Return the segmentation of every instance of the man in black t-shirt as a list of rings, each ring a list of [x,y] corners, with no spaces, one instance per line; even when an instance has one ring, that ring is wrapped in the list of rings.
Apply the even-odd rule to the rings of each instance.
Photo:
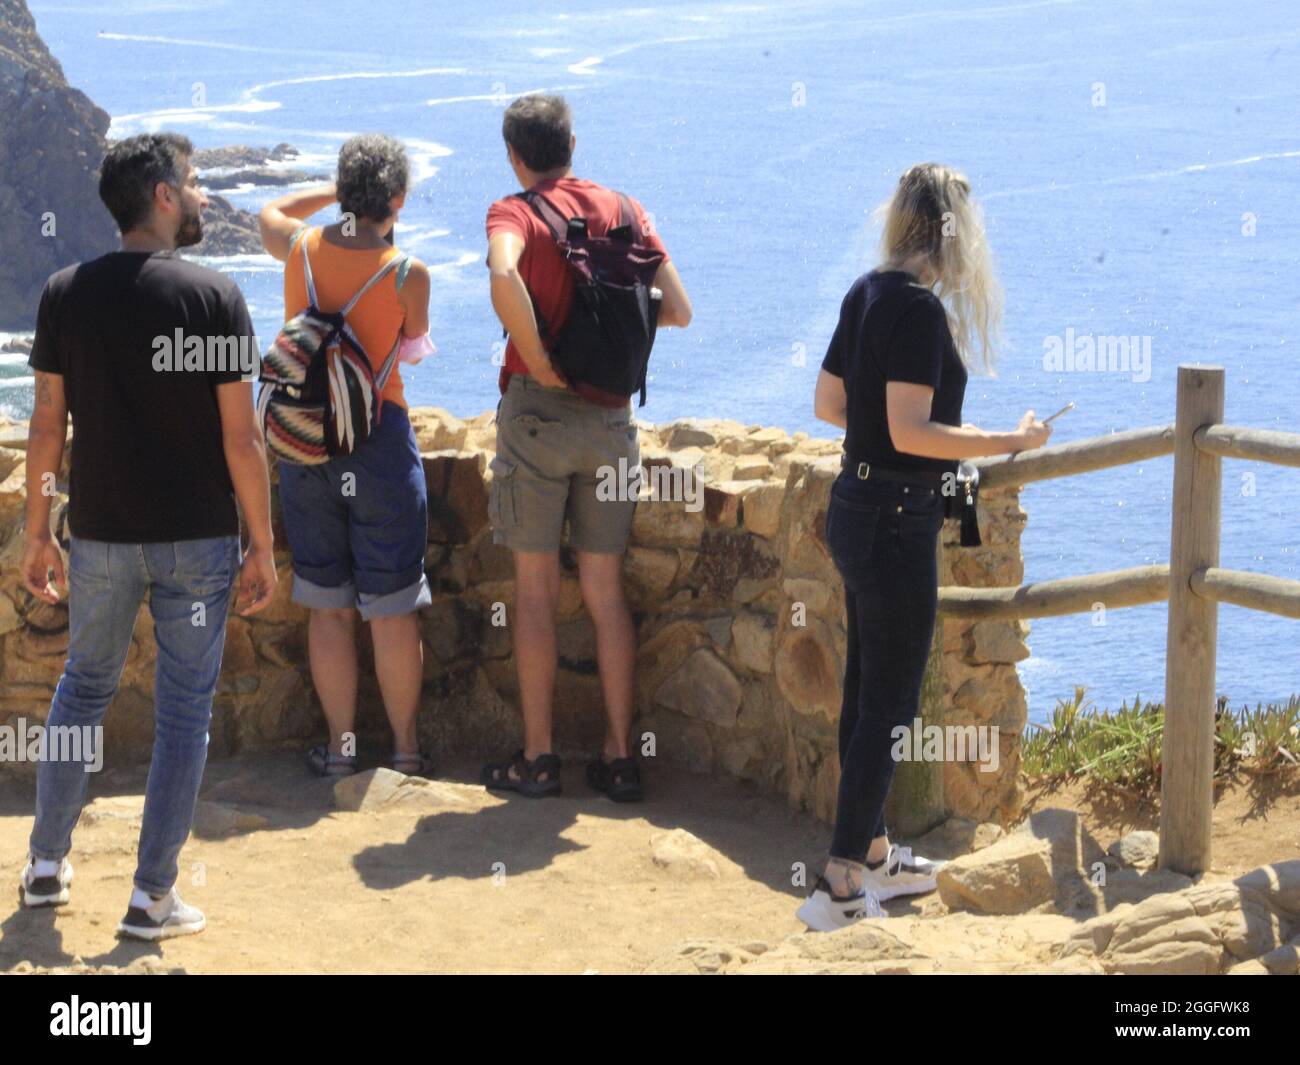
[[[103,764],[100,723],[119,682],[140,605],[147,593],[158,645],[154,750],[147,787],[134,892],[118,934],[153,940],[202,930],[205,918],[175,892],[178,854],[189,833],[205,760],[213,693],[220,668],[230,593],[238,575],[247,615],[267,604],[275,588],[266,460],[247,377],[256,365],[256,343],[243,297],[229,278],[177,257],[175,249],[199,242],[206,199],[199,188],[189,140],[174,134],[150,134],[116,143],[103,161],[99,193],[122,231],[122,250],[54,273],[42,293],[30,363],[37,379],[27,454],[26,548],[22,568],[27,589],[41,601],[58,602],[58,584],[69,585],[69,655],[45,724],[45,745],[38,770],[36,818],[20,889],[28,906],[66,903],[72,874],[67,855],[86,794],[87,774]],[[67,569],[49,519],[70,414],[74,425],[68,514],[70,554]],[[249,528],[249,547],[241,566],[236,496]]]

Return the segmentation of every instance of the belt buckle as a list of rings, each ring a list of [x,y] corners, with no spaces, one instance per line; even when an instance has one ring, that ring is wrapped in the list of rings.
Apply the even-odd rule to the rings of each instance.
[[[859,462],[857,466],[856,475],[858,479],[863,480],[868,479],[870,467],[869,463],[863,462]]]

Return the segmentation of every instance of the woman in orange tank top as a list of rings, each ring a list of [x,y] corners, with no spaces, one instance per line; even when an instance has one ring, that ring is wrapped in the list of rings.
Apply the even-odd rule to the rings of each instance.
[[[355,724],[358,673],[355,626],[358,615],[372,626],[376,672],[394,738],[393,769],[420,774],[430,769],[417,737],[423,650],[416,611],[432,601],[423,563],[427,540],[426,488],[418,448],[407,415],[400,369],[395,367],[382,391],[382,409],[371,436],[351,454],[313,467],[279,462],[279,495],[294,572],[292,599],[310,609],[308,648],[313,679],[329,728],[329,742],[310,750],[307,761],[319,775],[340,776],[357,771]],[[285,265],[285,320],[304,310],[309,302],[303,256],[309,260],[318,310],[339,311],[387,261],[401,254],[391,239],[407,190],[410,169],[400,141],[374,133],[350,139],[340,150],[337,184],[289,194],[263,207],[259,219],[265,248]],[[396,345],[427,351],[429,272],[420,261],[404,256],[399,266],[365,293],[346,319],[376,372]],[[341,222],[309,229],[303,220],[336,201],[343,210]]]

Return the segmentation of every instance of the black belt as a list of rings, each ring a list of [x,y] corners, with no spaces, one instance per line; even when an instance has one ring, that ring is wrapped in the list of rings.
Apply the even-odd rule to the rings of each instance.
[[[953,477],[953,486],[943,498],[946,517],[960,519],[961,527],[960,542],[963,547],[981,546],[981,538],[978,525],[976,504],[979,486],[978,470],[969,463],[960,464],[955,474],[935,471],[908,471],[888,468],[863,461],[854,461],[849,455],[842,455],[841,465],[844,470],[854,473],[858,479],[887,481],[926,487],[943,492],[946,477]]]
[[[841,465],[843,469],[854,472],[859,480],[877,480],[916,485],[940,490],[943,484],[944,473],[935,471],[905,470],[883,467],[878,464],[861,461],[856,462],[846,455],[842,455]]]

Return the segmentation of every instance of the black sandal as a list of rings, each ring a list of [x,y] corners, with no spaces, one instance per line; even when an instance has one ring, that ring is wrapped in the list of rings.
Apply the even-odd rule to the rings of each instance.
[[[357,774],[357,760],[355,756],[344,756],[330,753],[325,743],[310,749],[306,755],[307,764],[314,774],[320,777],[341,777]]]
[[[561,791],[560,771],[562,762],[554,753],[545,753],[530,761],[525,758],[522,748],[509,760],[490,763],[483,768],[480,778],[481,783],[490,790],[514,791],[527,797],[536,798],[558,795]],[[519,779],[511,778],[509,774],[513,767]]]
[[[586,776],[588,785],[594,790],[604,793],[614,802],[633,802],[642,800],[643,794],[638,762],[633,756],[606,762],[602,757],[587,764]]]
[[[413,753],[394,753],[390,762],[390,767],[395,771],[407,776],[429,777],[433,770],[432,759],[422,751]]]

